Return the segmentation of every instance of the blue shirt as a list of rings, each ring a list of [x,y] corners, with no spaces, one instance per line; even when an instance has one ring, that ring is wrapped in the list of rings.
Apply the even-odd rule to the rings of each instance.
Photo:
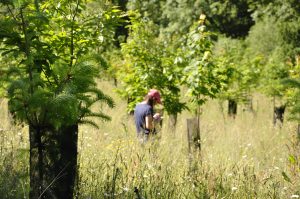
[[[141,103],[136,105],[134,112],[135,121],[137,133],[144,132],[145,134],[145,120],[146,116],[153,116],[153,107],[147,104],[146,104]]]

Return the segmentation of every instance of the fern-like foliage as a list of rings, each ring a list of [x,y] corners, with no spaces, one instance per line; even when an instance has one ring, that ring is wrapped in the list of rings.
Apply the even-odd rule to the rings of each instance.
[[[94,104],[103,103],[112,108],[114,104],[112,98],[102,92],[97,86],[96,80],[100,75],[102,70],[108,66],[104,58],[99,54],[92,53],[102,44],[100,38],[109,37],[105,31],[101,30],[104,24],[112,26],[118,21],[117,10],[105,12],[106,16],[114,15],[114,19],[107,18],[99,19],[98,14],[83,12],[88,4],[78,1],[78,6],[71,5],[69,1],[59,1],[55,0],[36,2],[32,0],[20,1],[11,1],[0,1],[0,10],[7,15],[0,15],[0,60],[6,59],[7,63],[2,72],[6,74],[1,77],[1,81],[5,81],[10,110],[17,120],[27,123],[34,127],[58,129],[62,126],[68,126],[80,123],[87,123],[96,126],[89,118],[94,117],[106,120],[111,119],[101,110],[94,110]],[[73,6],[73,10],[69,13],[71,17],[65,17],[70,11],[69,6]]]

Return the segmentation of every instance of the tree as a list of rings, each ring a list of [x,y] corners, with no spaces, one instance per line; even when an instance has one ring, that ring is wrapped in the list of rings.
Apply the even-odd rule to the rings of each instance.
[[[186,94],[189,98],[189,101],[192,106],[192,110],[195,111],[196,118],[188,119],[186,123],[191,123],[195,127],[188,127],[188,134],[189,138],[193,140],[196,149],[201,149],[200,138],[200,117],[201,111],[200,107],[210,98],[215,98],[218,93],[222,90],[225,83],[226,77],[227,72],[217,65],[212,53],[213,47],[213,40],[212,42],[213,33],[207,30],[205,24],[206,15],[201,14],[198,22],[194,24],[194,25],[186,36],[182,46],[181,52],[182,62],[182,73],[181,83],[185,86],[187,90]],[[190,140],[189,141],[189,147],[190,145]]]
[[[282,83],[283,79],[290,78],[293,73],[292,71],[298,71],[295,67],[297,64],[297,58],[299,55],[299,44],[300,40],[299,33],[300,29],[299,20],[300,7],[298,2],[293,0],[283,1],[274,1],[263,1],[259,3],[257,2],[252,4],[255,10],[253,13],[253,17],[256,23],[251,29],[247,40],[249,57],[253,57],[258,56],[262,57],[262,63],[264,66],[262,73],[263,78],[261,82],[263,92],[272,97],[274,102],[274,124],[276,121],[275,113],[278,108],[275,101],[280,101],[280,106],[283,107],[288,103],[291,92]]]
[[[250,28],[254,25],[254,21],[252,17],[253,10],[250,9],[251,1],[247,0],[227,1],[229,0],[209,0],[209,11],[205,12],[208,16],[209,21],[211,21],[212,25],[215,29],[217,31],[229,37],[236,38],[243,38],[247,36]]]
[[[247,43],[242,39],[234,39],[222,36],[219,36],[217,41],[215,45],[214,51],[216,56],[216,63],[226,71],[228,72],[226,76],[226,85],[224,90],[219,94],[219,98],[228,100],[228,112],[229,116],[235,117],[237,113],[237,109],[238,103],[249,103],[251,109],[251,96],[254,91],[258,86],[261,79],[262,65],[262,60],[261,56],[252,57],[251,55],[249,59],[249,53],[247,50]]]
[[[166,0],[166,1],[162,6],[162,31],[166,36],[167,37],[173,38],[175,40],[183,35],[188,33],[191,27],[198,19],[201,13],[203,13],[205,9],[206,9],[208,5],[204,4],[202,0],[175,0],[177,1],[170,0]]]
[[[96,87],[95,79],[99,74],[100,69],[104,62],[103,57],[91,53],[92,49],[102,44],[102,40],[109,26],[118,20],[117,11],[112,9],[105,12],[85,12],[89,5],[82,1],[41,1],[26,0],[22,1],[1,1],[0,7],[4,14],[0,18],[0,33],[1,57],[10,60],[6,67],[5,73],[7,84],[7,96],[9,100],[9,109],[16,119],[29,125],[30,155],[30,198],[73,198],[74,188],[77,169],[77,152],[78,124],[85,123],[97,126],[89,117],[95,117],[106,120],[111,118],[100,111],[93,112],[91,108],[96,102],[104,103],[111,107],[115,106],[113,100]]]
[[[215,61],[212,53],[213,43],[212,37],[213,33],[207,30],[205,24],[204,25],[206,15],[201,15],[199,22],[195,24],[187,35],[186,39],[186,43],[183,47],[182,53],[183,52],[184,63],[183,71],[182,82],[187,88],[187,93],[191,98],[192,102],[195,102],[198,107],[207,101],[207,99],[216,97],[216,94],[220,92],[224,85],[223,85],[226,72],[215,64]]]
[[[176,115],[182,111],[185,107],[184,103],[180,102],[180,70],[174,63],[175,55],[170,48],[167,43],[163,42],[159,36],[157,25],[146,19],[141,18],[138,16],[134,16],[131,18],[130,33],[127,43],[122,44],[122,51],[125,62],[125,66],[120,71],[120,78],[123,83],[123,88],[120,92],[123,96],[129,99],[128,110],[132,111],[137,103],[142,100],[142,99],[149,89],[154,88],[158,89],[162,95],[165,111],[171,115]]]
[[[197,21],[200,14],[205,14],[210,24],[209,24],[208,28],[214,32],[218,32],[232,38],[241,38],[246,37],[251,26],[255,24],[251,16],[254,11],[250,9],[251,5],[249,0],[240,0],[236,1],[220,0],[178,0],[174,1],[172,0],[168,0],[162,5],[164,31],[166,34],[170,34],[171,36],[178,35],[186,34],[189,30],[192,25]]]

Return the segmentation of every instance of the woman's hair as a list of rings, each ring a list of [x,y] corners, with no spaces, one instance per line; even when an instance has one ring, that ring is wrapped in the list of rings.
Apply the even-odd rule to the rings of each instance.
[[[154,103],[155,101],[152,96],[149,96],[148,94],[144,97],[144,101],[147,101],[147,104],[151,106],[152,108],[154,105]]]

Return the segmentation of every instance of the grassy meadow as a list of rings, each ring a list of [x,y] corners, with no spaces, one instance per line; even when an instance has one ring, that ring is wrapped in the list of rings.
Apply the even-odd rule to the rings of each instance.
[[[212,100],[203,106],[201,118],[201,153],[189,155],[188,150],[186,119],[191,117],[191,113],[185,112],[179,116],[176,131],[167,129],[168,116],[164,116],[165,122],[160,130],[160,135],[146,145],[142,145],[137,141],[134,123],[132,116],[126,114],[126,102],[122,100],[114,93],[112,84],[101,81],[100,86],[104,92],[114,97],[117,106],[113,109],[108,109],[105,105],[93,108],[105,110],[113,119],[109,122],[97,121],[99,129],[84,125],[80,127],[79,142],[79,173],[77,185],[76,196],[83,199],[112,198],[231,198],[299,198],[300,192],[300,182],[299,163],[300,149],[296,142],[296,124],[286,120],[282,128],[273,127],[272,102],[270,98],[257,94],[253,100],[254,112],[247,111],[243,105],[239,106],[236,119],[227,118],[227,103],[216,100]],[[28,142],[27,127],[13,125],[7,113],[6,100],[0,100],[0,198],[28,198],[29,185],[28,172]]]

